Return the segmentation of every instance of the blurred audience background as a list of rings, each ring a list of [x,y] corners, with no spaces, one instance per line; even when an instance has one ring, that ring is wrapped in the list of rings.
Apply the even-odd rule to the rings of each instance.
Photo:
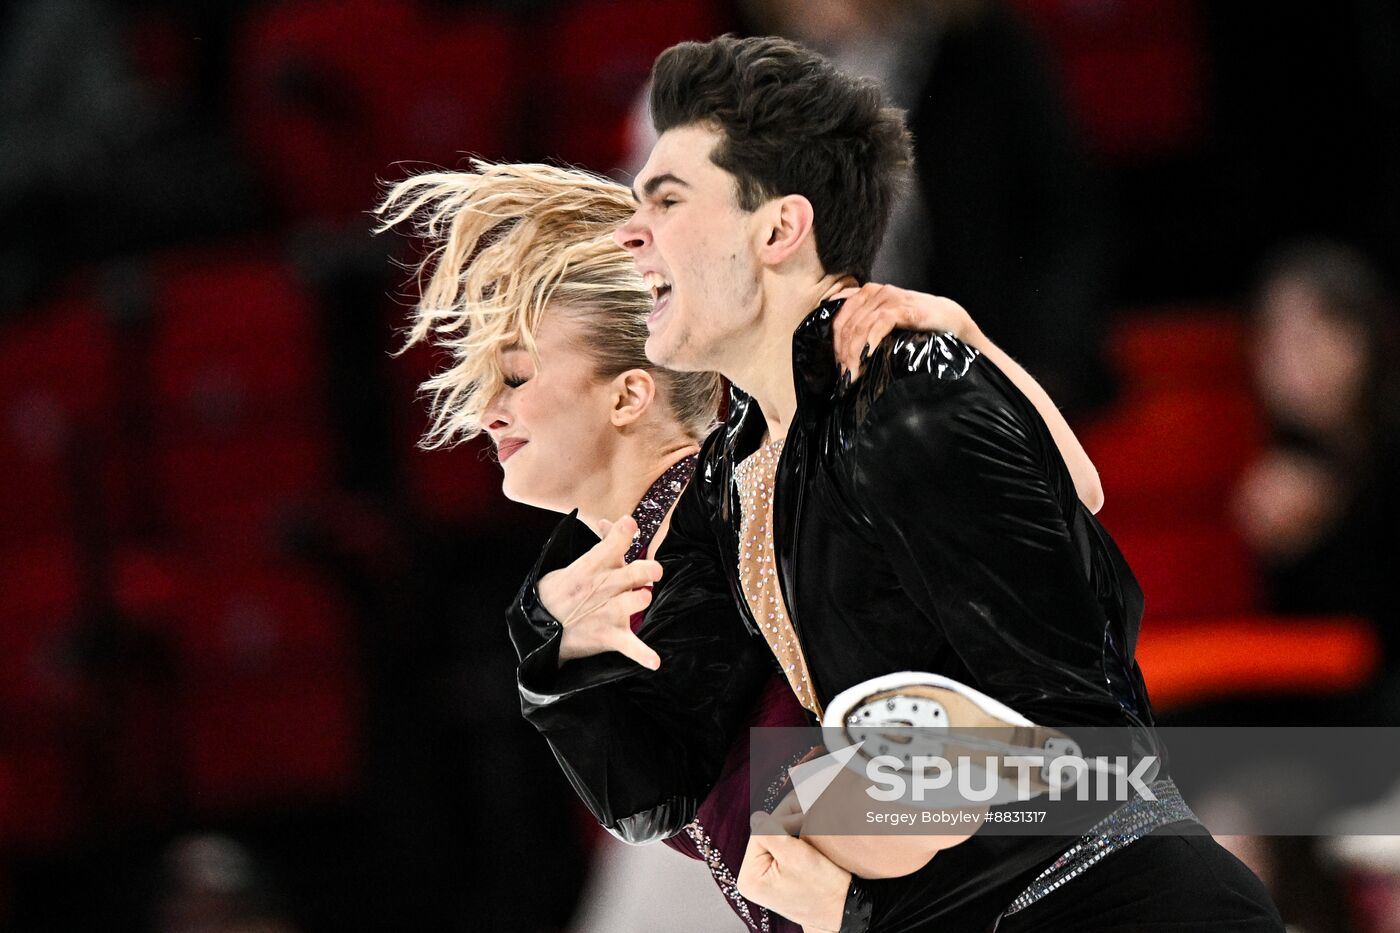
[[[520,717],[502,614],[553,520],[507,502],[482,444],[429,454],[414,447],[425,417],[413,390],[434,363],[430,351],[390,358],[414,295],[402,269],[416,245],[369,231],[379,183],[468,158],[561,161],[624,177],[650,142],[639,103],[653,56],[673,42],[730,31],[787,33],[880,82],[911,118],[919,167],[878,269],[883,279],[956,297],[1063,402],[1105,479],[1104,521],[1134,566],[1148,598],[1139,656],[1164,723],[1283,724],[1304,708],[1313,722],[1400,725],[1400,598],[1396,594],[1400,406],[1395,369],[1400,222],[1400,8],[1374,0],[1269,4],[1196,0],[215,0],[14,0],[0,8],[0,680],[0,929],[138,931],[623,930],[610,889],[674,868],[725,913],[701,865],[639,866],[591,827],[544,745]],[[1243,840],[1296,930],[1395,931],[1400,841],[1350,835],[1343,824],[1334,840]],[[683,929],[652,889],[632,916],[635,929]],[[1396,790],[1358,808],[1400,806]],[[638,919],[660,905],[671,920]]]

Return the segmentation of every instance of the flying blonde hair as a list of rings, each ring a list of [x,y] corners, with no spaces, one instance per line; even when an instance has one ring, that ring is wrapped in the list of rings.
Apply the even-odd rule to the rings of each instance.
[[[450,350],[451,364],[422,383],[419,390],[430,400],[430,424],[420,445],[431,449],[471,439],[483,430],[483,411],[505,384],[497,352],[522,347],[539,366],[535,336],[547,308],[561,309],[584,327],[584,347],[604,380],[633,368],[648,370],[657,382],[659,394],[689,436],[699,440],[716,424],[721,382],[715,373],[677,373],[655,367],[645,358],[646,318],[653,304],[628,252],[613,241],[613,233],[636,208],[629,190],[616,182],[577,170],[538,164],[495,164],[473,159],[471,172],[445,171],[420,174],[395,184],[375,211],[382,231],[410,220],[430,249],[416,270],[421,294],[403,350],[423,342]]]

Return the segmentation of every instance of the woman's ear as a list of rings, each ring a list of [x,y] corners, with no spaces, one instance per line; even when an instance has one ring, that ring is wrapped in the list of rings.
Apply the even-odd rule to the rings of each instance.
[[[643,369],[630,369],[613,378],[612,383],[612,408],[610,414],[611,423],[616,427],[623,427],[637,423],[649,408],[656,394],[656,383],[651,374]]]
[[[793,194],[774,199],[760,209],[762,222],[757,234],[763,239],[759,246],[759,258],[764,265],[775,266],[784,262],[795,254],[811,237],[814,220],[814,211],[810,201],[805,196]]]

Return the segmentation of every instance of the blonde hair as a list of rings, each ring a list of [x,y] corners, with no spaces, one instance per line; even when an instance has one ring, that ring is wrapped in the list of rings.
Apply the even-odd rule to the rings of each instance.
[[[646,320],[653,303],[627,251],[613,241],[613,233],[635,210],[630,190],[615,182],[578,170],[535,164],[494,164],[473,159],[473,172],[444,171],[421,174],[395,184],[375,211],[383,231],[409,220],[431,248],[416,270],[421,294],[403,350],[425,341],[451,352],[451,364],[422,383],[419,391],[430,399],[430,423],[420,446],[432,448],[463,442],[483,431],[483,411],[505,384],[497,353],[510,348],[524,348],[539,365],[535,337],[546,309],[565,307],[584,329],[583,347],[604,380],[633,368],[648,370],[657,382],[659,395],[690,438],[702,439],[715,424],[720,400],[720,377],[713,373],[676,373],[655,367],[645,358]]]

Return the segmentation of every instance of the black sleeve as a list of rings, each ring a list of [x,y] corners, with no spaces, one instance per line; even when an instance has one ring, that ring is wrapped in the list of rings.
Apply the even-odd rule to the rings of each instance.
[[[992,363],[945,334],[910,339],[924,345],[921,356],[941,364],[890,382],[863,422],[853,477],[856,493],[908,597],[941,633],[975,681],[973,685],[1036,721],[1049,725],[1126,725],[1115,701],[1102,687],[1104,608],[1090,578],[1089,555],[1076,539],[1075,524],[1083,519],[1070,476],[1042,421],[1029,402]]]
[[[566,564],[578,553],[565,529],[556,533],[508,613],[509,629],[521,659],[518,678],[523,714],[548,741],[568,779],[600,824],[626,842],[643,843],[673,836],[695,817],[698,806],[712,787],[734,742],[743,738],[743,728],[773,665],[768,647],[745,627],[734,605],[697,489],[693,483],[676,504],[669,531],[656,555],[665,570],[638,635],[660,654],[661,666],[655,673],[614,652],[557,664],[562,628],[538,602],[537,582],[543,574]]]
[[[868,933],[871,928],[873,907],[871,891],[867,881],[853,874],[847,894],[841,924],[838,933]]]
[[[897,342],[905,368],[872,404],[861,424],[851,475],[852,489],[911,602],[956,653],[976,687],[1040,723],[1056,726],[1130,725],[1104,683],[1105,612],[1093,580],[1092,557],[1078,542],[1076,529],[1086,518],[1062,460],[1035,409],[993,364],[949,336],[912,336]],[[899,878],[859,881],[848,895],[849,931],[892,933],[928,929],[984,929],[1069,838],[980,834],[938,855],[916,873]]]

